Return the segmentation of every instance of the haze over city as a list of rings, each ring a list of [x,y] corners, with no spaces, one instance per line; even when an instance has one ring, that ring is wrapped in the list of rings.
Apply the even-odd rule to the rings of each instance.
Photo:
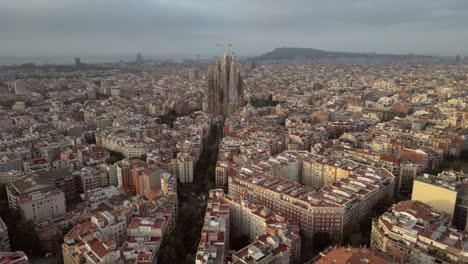
[[[412,53],[432,55],[443,55],[466,54],[467,35],[465,26],[468,22],[468,2],[461,0],[438,1],[434,0],[395,1],[373,0],[343,1],[336,0],[326,1],[294,0],[290,1],[244,0],[235,1],[143,0],[139,1],[111,0],[92,1],[56,0],[16,1],[0,0],[0,42],[0,56],[53,56],[126,55],[142,52],[149,55],[167,58],[171,56],[182,57],[192,57],[196,54],[211,56],[219,54],[219,49],[215,49],[215,44],[221,41],[230,41],[236,44],[235,51],[242,56],[258,55],[278,47],[293,47],[314,48],[337,51],[368,52],[405,54]]]

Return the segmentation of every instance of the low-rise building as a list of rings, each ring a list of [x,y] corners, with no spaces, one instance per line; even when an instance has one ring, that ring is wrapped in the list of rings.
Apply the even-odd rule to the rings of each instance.
[[[27,160],[23,162],[24,170],[25,173],[32,173],[42,171],[49,171],[51,168],[50,164],[48,160],[44,158],[36,158],[38,159]]]
[[[109,264],[118,263],[121,256],[121,253],[116,242],[112,240],[101,239],[96,229],[93,229],[93,223],[88,221],[74,227],[65,235],[63,244],[62,245],[62,251],[64,264],[95,263],[104,263]]]
[[[4,172],[0,172],[0,184],[7,184],[16,180],[24,176],[24,173],[20,170],[10,170],[12,171]]]
[[[160,246],[168,228],[168,223],[164,218],[160,219],[152,218],[134,218],[128,229],[128,238],[123,244],[121,250],[125,263],[156,263],[159,253]]]
[[[95,225],[97,230],[99,231],[102,238],[107,239],[111,239],[119,245],[126,239],[127,235],[127,220],[124,216],[115,214],[109,211],[102,211],[97,213],[91,217],[90,221]]]
[[[12,154],[8,155],[4,155],[0,154],[0,173],[15,170],[22,170],[23,168],[23,161],[19,157]]]
[[[386,253],[379,250],[375,248],[366,248],[336,247],[337,246],[326,249],[324,252],[320,252],[319,256],[313,259],[310,263],[317,264],[344,263],[349,264],[362,264],[366,263],[387,264],[403,263],[394,259],[392,255]]]

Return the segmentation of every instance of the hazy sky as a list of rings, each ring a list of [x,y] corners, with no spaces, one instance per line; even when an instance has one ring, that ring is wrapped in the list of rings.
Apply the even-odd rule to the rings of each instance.
[[[196,1],[182,0],[0,0],[0,56],[73,54],[78,55],[135,53],[140,51],[144,54],[214,54],[223,52],[215,43],[231,40],[238,55],[247,55],[262,53],[277,47],[310,47],[329,50],[392,53],[420,53],[441,55],[468,54],[468,0],[269,0],[200,0]]]

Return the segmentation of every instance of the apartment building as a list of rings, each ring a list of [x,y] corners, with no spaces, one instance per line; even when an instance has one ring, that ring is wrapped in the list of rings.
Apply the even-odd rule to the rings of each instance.
[[[408,159],[409,161],[423,165],[424,170],[434,170],[438,168],[443,159],[443,150],[436,150],[429,148],[425,148],[419,147],[421,148],[404,148],[400,149],[398,153],[402,156]]]
[[[150,148],[149,144],[141,137],[136,138],[128,135],[124,133],[120,133],[117,131],[116,133],[110,132],[101,132],[96,134],[96,144],[111,150],[122,153],[126,158],[131,158],[138,157],[149,152]]]
[[[100,167],[86,167],[78,171],[73,173],[74,180],[77,187],[77,191],[81,193],[94,189],[101,187],[109,186],[109,181],[107,171]]]
[[[259,206],[252,204],[247,201],[225,195],[222,189],[215,189],[210,191],[208,204],[206,212],[204,226],[202,230],[201,237],[196,259],[196,263],[226,263],[227,252],[229,249],[229,239],[244,235],[249,237],[251,244],[233,253],[231,263],[260,263],[264,264],[271,263],[299,263],[301,243],[298,226],[288,222],[284,216],[275,213],[270,209],[264,206]]]
[[[181,183],[184,183],[193,182],[195,161],[194,162],[194,158],[189,155],[185,153],[179,153],[178,157],[175,159],[171,160],[171,163],[173,167],[173,171]]]
[[[253,204],[239,198],[233,198],[225,194],[223,200],[228,202],[230,206],[231,237],[247,236],[252,243],[246,248],[262,248],[266,243],[270,249],[272,249],[275,255],[279,254],[281,259],[286,263],[299,263],[300,259],[301,240],[299,234],[299,226],[282,215],[274,212],[268,207]],[[242,263],[250,258],[249,250],[240,250],[235,253],[238,263]],[[269,263],[270,257],[258,259],[258,263]],[[280,241],[281,245],[274,242]],[[273,257],[278,259],[278,256]]]
[[[423,202],[437,210],[447,213],[452,217],[454,225],[461,230],[468,230],[468,189],[465,188],[466,182],[465,174],[461,172],[451,171],[444,171],[436,175],[424,174],[414,180],[412,196],[412,200]]]
[[[330,186],[339,181],[348,177],[359,166],[366,166],[366,164],[361,164],[349,159],[344,158],[337,156],[324,156],[307,152],[308,151],[286,151],[276,156],[266,160],[262,160],[243,166],[247,168],[251,168],[272,176],[278,176],[289,180],[301,182],[304,185],[316,188],[320,188],[324,186]],[[227,171],[220,171],[224,175]]]
[[[341,158],[330,156],[325,157],[320,155],[311,154],[304,158],[302,164],[302,172],[301,183],[305,185],[310,186],[317,188],[320,188],[324,186],[329,186],[349,176],[354,168],[357,166],[357,163]]]
[[[228,203],[223,200],[224,192],[220,189],[219,189],[209,191],[209,198],[205,214],[204,223],[201,234],[201,237],[197,251],[196,258],[196,264],[221,264],[226,263],[226,260],[229,248],[230,230],[229,231],[230,224],[229,219],[230,207]]]
[[[159,249],[167,229],[167,221],[164,219],[147,218],[135,217],[128,227],[128,237],[121,247],[122,257],[125,263],[148,263],[146,264],[156,263],[159,253]]]
[[[392,255],[388,254],[377,249],[373,247],[369,248],[363,247],[358,248],[344,247],[338,247],[336,246],[327,248],[324,252],[320,252],[319,256],[309,263],[318,264],[342,263],[351,264],[377,263],[379,264],[389,264],[402,263],[395,261]]]
[[[413,179],[422,172],[423,168],[421,164],[409,162],[407,159],[396,153],[385,153],[381,154],[372,150],[364,149],[353,149],[343,148],[334,152],[335,155],[340,156],[367,165],[385,168],[395,176],[395,192],[410,193],[412,188]]]
[[[314,188],[303,185],[295,181],[291,181],[281,177],[269,176],[262,171],[244,167],[235,167],[229,176],[228,191],[229,195],[250,201],[255,204],[266,206],[299,224],[302,234],[312,239],[314,232],[327,232],[341,234],[346,226],[360,221],[379,201],[388,197],[393,197],[394,181],[394,176],[386,170],[381,168],[374,168],[362,165],[356,165],[347,177],[318,191]]]
[[[25,176],[18,179],[8,184],[6,188],[7,189],[8,201],[9,207],[13,209],[18,209],[18,204],[19,196],[25,194],[31,194],[41,192],[46,192],[52,190],[56,188],[53,182],[48,178],[40,177],[37,175],[33,175],[29,176]]]
[[[24,172],[23,172],[20,170],[11,170],[7,172],[0,172],[0,184],[7,184],[16,180],[24,176]]]
[[[100,237],[106,239],[110,239],[114,241],[119,245],[126,239],[127,235],[127,219],[122,215],[118,215],[106,210],[107,211],[102,211],[97,213],[92,216],[90,220],[92,224],[96,227],[96,230],[100,232]]]
[[[50,164],[48,160],[44,158],[36,158],[38,159],[27,160],[23,162],[23,168],[25,173],[32,173],[42,171],[49,171],[51,168]]]
[[[168,172],[165,171],[165,172],[161,174],[161,189],[162,193],[166,195],[167,194],[171,192],[173,193],[177,193],[177,177]]]
[[[264,171],[264,172],[274,176],[280,176],[290,180],[296,181],[300,181],[301,175],[300,166],[301,162],[296,156],[292,155],[287,152],[281,154],[274,157],[270,157],[269,159],[265,160],[261,160],[254,163],[250,164],[251,167]]]
[[[57,188],[47,191],[38,191],[30,193],[26,193],[18,195],[17,200],[17,208],[24,217],[29,220],[33,220],[35,223],[39,223],[48,220],[54,216],[64,214],[66,213],[65,196],[63,192]]]
[[[407,194],[411,193],[413,186],[414,182],[414,178],[415,180],[419,174],[420,175],[423,169],[421,165],[416,163],[406,162],[400,166],[400,171],[398,179],[395,180],[395,187],[398,192]]]
[[[124,187],[124,189],[130,185],[130,165],[128,161],[128,160],[125,159],[116,163],[115,164],[116,168],[117,180],[117,186],[120,188]]]
[[[468,261],[468,235],[465,231],[461,231],[451,227],[450,220],[450,216],[446,213],[435,209],[428,205],[418,201],[404,201],[394,205],[390,211],[386,212],[378,218],[373,220],[371,239],[371,244],[379,249],[393,256],[397,260],[406,263],[463,263]]]
[[[75,180],[70,170],[68,169],[54,169],[56,170],[51,170],[47,172],[43,171],[37,173],[37,176],[41,178],[50,180],[57,188],[64,192],[65,196],[67,202],[76,200],[77,194],[77,187],[75,184]]]
[[[64,264],[96,263],[102,263],[109,264],[118,263],[121,256],[120,250],[116,242],[110,239],[108,240],[100,238],[100,234],[97,229],[91,221],[86,221],[75,226],[65,235],[63,244],[62,245],[62,251]]]
[[[166,171],[158,169],[155,167],[149,167],[145,169],[139,174],[136,180],[136,194],[148,198],[146,199],[151,199],[155,198],[159,191],[161,191],[161,182],[162,174],[166,173]]]
[[[264,160],[269,158],[270,156],[270,151],[268,148],[256,146],[248,145],[244,145],[238,146],[237,144],[238,150],[237,154],[236,152],[232,153],[232,162],[238,165],[241,165],[253,162],[259,160]]]
[[[21,159],[15,155],[11,154],[10,155],[6,155],[0,154],[0,173],[3,172],[7,172],[13,170],[22,170],[23,168],[23,163],[22,159]]]
[[[114,186],[111,185],[106,187],[89,190],[87,192],[80,194],[81,199],[86,202],[90,209],[94,209],[98,207],[99,204],[107,200],[121,195],[120,191]]]
[[[117,199],[106,200],[101,197],[114,197],[115,191],[111,187],[86,193],[86,202],[102,202],[98,207],[89,208],[81,214],[88,214],[72,224],[71,230],[65,235],[62,248],[65,263],[154,263],[157,259],[160,245],[165,235],[173,230],[177,217],[177,194],[169,193],[151,200],[135,196],[125,200]]]
[[[255,242],[236,252],[232,256],[232,264],[258,264],[281,263],[291,263],[291,252],[287,246],[281,243],[281,241],[275,236],[265,234],[257,239]]]
[[[227,161],[218,161],[216,165],[215,172],[215,185],[217,189],[223,189],[227,192],[228,176],[230,168],[234,167],[234,164]]]

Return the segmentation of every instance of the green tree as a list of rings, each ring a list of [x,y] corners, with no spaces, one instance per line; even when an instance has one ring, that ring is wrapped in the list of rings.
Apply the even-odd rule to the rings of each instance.
[[[93,133],[86,133],[84,136],[84,138],[88,144],[96,144],[95,134]]]
[[[170,243],[166,243],[161,246],[161,251],[159,256],[160,260],[160,263],[177,263],[177,254],[175,250]]]
[[[6,203],[8,201],[8,197],[6,188],[6,184],[2,184],[4,183],[0,184],[0,202],[2,203]]]
[[[195,263],[195,256],[192,254],[187,254],[185,258],[185,259],[184,263],[187,264],[191,264]]]
[[[364,244],[362,233],[356,232],[357,233],[352,233],[350,236],[350,242],[351,246],[356,247],[360,246]]]
[[[120,159],[118,157],[114,156],[111,156],[105,160],[106,163],[110,165],[112,165],[119,161]]]
[[[161,121],[161,123],[165,124],[171,127],[173,127],[174,122],[176,121],[177,117],[180,117],[175,110],[170,110],[167,114],[159,117]]]
[[[230,242],[231,249],[236,250],[236,251],[241,249],[249,244],[249,237],[246,235],[241,235],[243,236],[232,237],[231,240],[231,244]]]
[[[215,185],[212,180],[208,179],[206,182],[205,187],[205,192],[209,192],[211,190],[215,188]]]
[[[27,253],[27,255],[34,256],[42,256],[43,252],[40,240],[36,232],[35,227],[36,229],[34,222],[31,220],[27,220],[22,217],[18,223],[17,222],[17,227],[13,236],[11,247],[15,250],[21,250]]]
[[[15,103],[15,100],[11,99],[1,99],[0,102],[0,106],[3,106],[8,108],[12,107]]]
[[[219,139],[222,134],[222,122],[211,127],[211,135],[203,141],[203,151],[195,168],[194,175],[194,182],[182,184],[178,185],[178,193],[181,203],[180,202],[178,221],[174,231],[162,242],[159,258],[160,263],[174,263],[179,264],[194,263],[196,253],[200,237],[201,229],[203,225],[204,215],[206,203],[197,201],[191,196],[191,192],[196,194],[205,193],[214,187],[215,175],[215,164],[217,159],[218,151],[218,144]]]
[[[250,103],[256,108],[266,107],[271,106],[276,106],[280,102],[269,99],[267,100],[261,99],[257,99]]]
[[[114,164],[119,161],[123,159],[124,159],[124,155],[122,153],[113,151],[109,151],[110,153],[110,157],[106,159],[106,163],[112,165],[110,164]]]
[[[316,232],[318,233],[314,234],[313,241],[313,246],[315,251],[318,252],[322,251],[333,244],[334,242],[330,233],[326,232]]]

